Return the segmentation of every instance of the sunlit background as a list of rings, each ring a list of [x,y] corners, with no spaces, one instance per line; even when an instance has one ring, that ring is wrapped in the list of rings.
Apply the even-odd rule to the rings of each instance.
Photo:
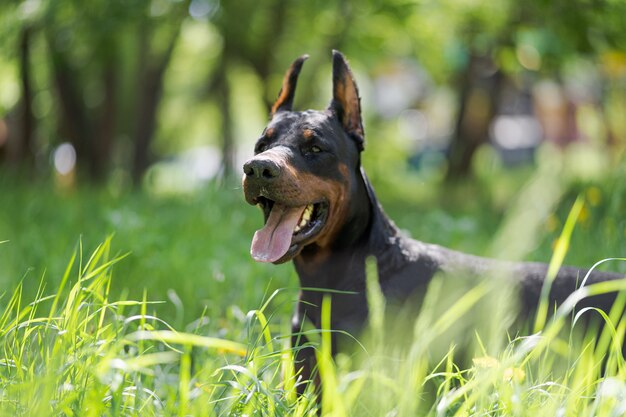
[[[400,226],[418,238],[492,256],[546,260],[575,196],[583,195],[587,202],[580,221],[587,231],[573,241],[574,262],[588,266],[600,257],[624,255],[626,232],[623,177],[626,140],[626,3],[620,0],[494,1],[461,0],[421,1],[95,0],[91,1],[11,0],[0,3],[0,240],[10,241],[0,247],[0,282],[9,285],[25,276],[55,280],[80,238],[88,247],[115,232],[114,246],[132,254],[121,266],[121,287],[152,287],[159,297],[172,287],[183,299],[202,307],[196,282],[213,282],[222,294],[235,276],[262,294],[270,278],[278,276],[276,285],[295,285],[291,269],[253,265],[246,252],[252,233],[262,220],[256,210],[244,206],[239,187],[240,168],[267,121],[268,109],[278,92],[284,70],[297,55],[309,53],[296,94],[296,108],[325,108],[331,99],[331,49],[339,49],[348,57],[361,91],[367,142],[364,163],[391,215]],[[525,237],[517,246],[503,230]]]
[[[619,1],[579,2],[386,1],[347,2],[237,1],[191,0],[63,2],[30,0],[2,2],[0,89],[0,149],[3,166],[19,169],[33,177],[72,176],[71,182],[111,182],[118,186],[192,187],[217,176],[234,173],[264,124],[268,105],[278,92],[280,76],[291,60],[302,53],[310,54],[297,99],[302,108],[324,106],[329,100],[329,60],[331,48],[341,49],[351,60],[362,91],[366,122],[371,142],[394,140],[415,171],[434,171],[447,178],[468,176],[474,153],[485,144],[491,147],[506,166],[532,163],[536,149],[546,141],[562,149],[583,144],[619,159],[626,142],[626,130],[624,2]]]

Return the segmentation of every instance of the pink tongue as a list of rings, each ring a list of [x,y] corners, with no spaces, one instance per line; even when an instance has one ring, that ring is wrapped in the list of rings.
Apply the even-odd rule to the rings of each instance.
[[[275,203],[273,206],[268,219],[264,227],[256,232],[253,238],[251,246],[251,255],[256,261],[263,262],[274,262],[280,259],[287,252],[291,245],[292,234],[306,206],[291,208]]]

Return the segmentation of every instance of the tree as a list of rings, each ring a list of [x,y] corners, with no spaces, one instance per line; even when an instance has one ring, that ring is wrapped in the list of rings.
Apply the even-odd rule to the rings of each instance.
[[[46,38],[51,57],[53,79],[60,104],[59,127],[62,137],[67,137],[77,150],[78,160],[87,170],[92,180],[103,180],[108,173],[115,140],[119,135],[133,138],[132,174],[133,184],[138,185],[151,160],[149,150],[156,128],[156,114],[161,97],[164,73],[170,61],[187,8],[187,2],[168,2],[161,6],[166,8],[155,15],[150,1],[129,3],[117,0],[94,2],[51,5],[46,16]],[[133,86],[128,90],[121,89],[123,84]],[[92,92],[92,97],[85,96],[84,91]],[[123,116],[128,110],[133,118]],[[133,109],[127,103],[135,103]]]
[[[16,1],[4,5],[3,9],[11,18],[20,35],[0,45],[1,49],[10,48],[13,41],[18,55],[21,95],[19,110],[19,129],[13,127],[8,156],[17,165],[32,161],[35,150],[34,135],[38,121],[33,114],[33,97],[36,91],[52,91],[58,106],[54,106],[52,129],[45,137],[46,145],[54,145],[59,141],[69,141],[76,149],[78,169],[88,175],[91,180],[100,181],[107,178],[119,137],[132,140],[132,178],[137,185],[150,162],[150,147],[156,128],[156,114],[161,97],[163,77],[172,56],[183,19],[187,16],[188,1],[160,1],[158,9],[152,1],[95,0],[90,2],[64,2],[46,1],[34,4]],[[34,44],[48,55],[46,74],[39,74],[40,84],[36,85],[33,79],[32,48]]]

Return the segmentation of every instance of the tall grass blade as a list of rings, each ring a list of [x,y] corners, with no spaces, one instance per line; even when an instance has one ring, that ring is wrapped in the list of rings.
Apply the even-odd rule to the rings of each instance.
[[[549,304],[549,296],[551,288],[566,255],[573,230],[582,210],[584,204],[584,200],[580,195],[575,202],[568,216],[562,232],[558,240],[552,257],[548,266],[548,271],[541,290],[540,299],[537,311],[534,327],[534,333],[538,332],[544,328],[547,319]]]

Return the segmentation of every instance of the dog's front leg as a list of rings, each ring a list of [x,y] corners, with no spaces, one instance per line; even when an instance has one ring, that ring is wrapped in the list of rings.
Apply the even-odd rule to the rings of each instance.
[[[294,366],[298,381],[296,387],[298,395],[302,395],[311,381],[319,388],[319,377],[316,371],[316,359],[314,347],[307,345],[308,341],[305,336],[294,334],[292,337],[292,344],[294,351]]]
[[[317,365],[315,348],[311,346],[308,339],[304,334],[306,316],[301,302],[299,302],[292,319],[292,347],[293,351],[295,372],[298,381],[296,386],[298,394],[302,395],[310,382],[314,383],[317,392],[319,392],[321,381],[320,381],[316,366]]]

